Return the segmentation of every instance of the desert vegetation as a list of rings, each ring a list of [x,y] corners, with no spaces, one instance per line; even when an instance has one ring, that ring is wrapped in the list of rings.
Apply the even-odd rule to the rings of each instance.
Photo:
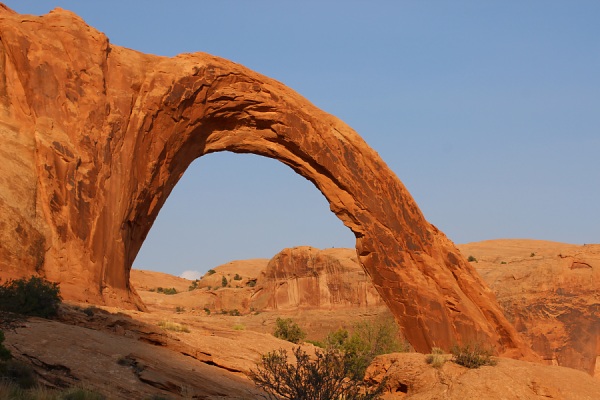
[[[480,343],[470,343],[462,346],[456,345],[451,349],[452,357],[453,362],[468,368],[478,368],[482,366],[493,366],[497,364],[496,360],[492,358],[492,354],[491,351],[485,348]]]
[[[301,342],[306,336],[306,332],[300,328],[301,327],[290,318],[279,318],[279,316],[276,320],[276,326],[273,335],[278,338],[297,344]]]
[[[175,322],[169,321],[160,321],[158,324],[161,328],[172,331],[176,332],[180,332],[189,333],[190,331],[188,327],[186,325]]]
[[[0,286],[0,310],[12,313],[30,316],[35,316],[45,318],[51,318],[57,315],[59,306],[61,302],[60,289],[58,283],[53,283],[39,277],[32,276],[29,278],[25,278],[14,280],[10,280]]]
[[[380,398],[385,386],[385,381],[374,387],[369,387],[361,380],[357,379],[351,370],[346,354],[334,348],[322,350],[317,349],[314,357],[310,357],[301,347],[296,347],[293,351],[294,361],[289,361],[287,351],[282,349],[265,354],[256,369],[251,371],[250,376],[256,385],[267,393],[269,399],[274,400],[282,399],[309,400],[344,399],[349,400],[367,400]]]
[[[447,360],[447,357],[444,352],[443,349],[437,347],[433,347],[430,354],[426,355],[425,360],[430,365],[435,368],[441,368]]]
[[[402,340],[397,326],[392,318],[382,318],[373,322],[360,322],[354,325],[352,332],[345,329],[340,329],[329,334],[323,343],[315,343],[327,349],[333,349],[341,351],[345,355],[345,359],[348,364],[348,369],[356,379],[363,379],[366,369],[371,363],[375,357],[379,355],[397,352],[405,352],[409,350],[409,345]]]

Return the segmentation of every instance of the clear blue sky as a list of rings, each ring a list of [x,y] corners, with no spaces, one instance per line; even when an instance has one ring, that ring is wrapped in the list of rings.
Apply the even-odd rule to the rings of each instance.
[[[576,243],[600,243],[600,1],[263,1],[100,1],[21,0],[4,2],[18,12],[42,14],[57,6],[74,11],[110,38],[111,43],[150,53],[170,56],[183,52],[202,51],[227,58],[285,83],[321,108],[341,118],[363,136],[404,182],[428,219],[457,243],[499,238],[529,238]],[[134,266],[178,274],[185,269],[202,271],[234,259],[270,257],[283,248],[299,245],[354,247],[354,237],[331,212],[323,196],[308,182],[277,161],[224,153],[203,157],[192,164],[162,210]]]

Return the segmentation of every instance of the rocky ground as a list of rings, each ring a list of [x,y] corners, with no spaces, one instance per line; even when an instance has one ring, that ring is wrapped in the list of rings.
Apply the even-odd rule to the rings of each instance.
[[[280,348],[292,349],[293,345],[272,336],[276,317],[290,317],[307,331],[309,339],[318,340],[339,327],[350,328],[356,322],[390,316],[388,309],[371,296],[371,289],[349,249],[333,249],[322,251],[302,247],[285,250],[271,260],[249,260],[224,264],[198,282],[150,271],[132,271],[132,283],[148,308],[145,312],[73,303],[64,304],[59,320],[28,319],[5,325],[6,344],[17,358],[34,366],[42,381],[51,386],[60,387],[83,384],[117,399],[146,398],[161,396],[168,398],[248,399],[261,397],[246,375],[266,352]],[[496,366],[470,370],[450,362],[437,369],[426,363],[424,354],[412,353],[381,356],[370,367],[366,378],[375,382],[387,376],[390,383],[385,399],[454,399],[475,398],[498,399],[597,399],[600,393],[600,380],[593,378],[598,337],[594,275],[599,262],[600,245],[575,246],[533,241],[491,241],[460,246],[465,255],[478,260],[472,262],[496,293],[508,316],[551,366],[500,358]],[[281,262],[284,258],[287,264],[284,272]],[[310,303],[297,300],[311,297]],[[164,294],[174,288],[177,294]],[[579,369],[563,368],[559,364]],[[304,344],[312,352],[312,345]]]

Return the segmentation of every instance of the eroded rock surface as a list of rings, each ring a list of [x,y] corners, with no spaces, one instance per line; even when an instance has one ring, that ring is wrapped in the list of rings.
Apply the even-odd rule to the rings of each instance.
[[[274,309],[321,308],[328,309],[350,307],[356,308],[383,305],[381,298],[358,262],[355,251],[348,249],[329,249],[321,250],[306,246],[284,249],[272,258],[257,281],[257,287],[261,290],[253,296],[252,303],[256,308]]]
[[[480,367],[476,369],[469,369],[448,361],[439,370],[426,363],[425,355],[416,353],[378,355],[367,370],[366,379],[378,383],[386,376],[388,389],[382,400],[437,400],[441,399],[448,400],[482,399],[491,400],[519,399],[534,400],[550,399],[563,400],[596,400],[600,391],[600,381],[591,377],[582,371],[556,366],[546,366],[533,363],[502,358],[497,359],[497,365]]]
[[[328,200],[332,211],[354,232],[360,262],[416,350],[427,351],[432,346],[449,347],[452,343],[475,339],[489,343],[501,352],[520,357],[530,352],[498,306],[493,293],[443,234],[426,221],[410,194],[379,156],[346,124],[320,110],[282,84],[229,61],[201,53],[185,54],[170,58],[142,54],[110,44],[106,37],[73,14],[59,9],[40,17],[18,15],[4,7],[0,13],[0,164],[1,257],[2,276],[40,274],[60,283],[66,298],[144,307],[129,285],[130,267],[161,207],[191,161],[205,154],[220,151],[257,154],[281,161],[312,182]]]
[[[591,244],[582,246],[560,243],[530,240],[494,240],[467,244],[459,246],[465,256],[472,256],[478,260],[472,263],[494,291],[508,318],[529,341],[533,349],[550,363],[582,370],[600,378],[600,244]]]

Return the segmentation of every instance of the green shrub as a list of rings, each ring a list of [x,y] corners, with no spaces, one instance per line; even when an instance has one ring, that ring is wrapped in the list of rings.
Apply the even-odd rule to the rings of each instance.
[[[297,344],[305,338],[306,334],[292,319],[288,318],[285,319],[277,317],[276,322],[276,327],[274,332],[274,336],[281,339]]]
[[[162,293],[168,295],[173,295],[178,293],[176,289],[174,288],[166,288],[158,287],[156,291],[159,293]]]
[[[204,308],[204,312],[208,315],[212,314],[211,313],[211,310],[209,308],[205,307]]]
[[[374,387],[369,387],[361,380],[354,379],[347,368],[348,364],[343,353],[335,349],[319,350],[315,351],[315,357],[311,357],[299,347],[292,350],[297,362],[289,362],[286,350],[281,349],[264,355],[256,370],[250,371],[250,377],[258,387],[266,392],[271,400],[280,399],[327,399],[364,400],[379,399],[385,387],[385,381]]]
[[[244,324],[235,324],[233,327],[234,330],[245,330],[246,328]]]
[[[347,329],[340,329],[329,334],[325,340],[325,346],[341,350],[346,354],[346,360],[349,364],[348,369],[351,370],[357,379],[363,379],[366,369],[377,355],[386,354],[396,352],[405,352],[409,350],[407,344],[400,339],[400,335],[398,327],[393,318],[385,318],[372,322],[362,322],[355,325],[351,334]]]
[[[185,308],[181,306],[176,306],[175,312],[177,313],[181,313],[185,312]]]
[[[188,286],[188,291],[192,291],[198,288],[198,279],[196,279],[196,281],[195,279],[189,287]]]
[[[236,273],[233,279],[236,280],[242,280],[242,277],[238,274]]]
[[[477,260],[474,256],[470,255],[469,254],[467,261],[472,262],[477,262]]]
[[[478,368],[482,366],[492,366],[497,364],[496,360],[492,359],[491,351],[483,348],[480,344],[474,343],[476,344],[469,344],[462,346],[455,345],[451,350],[453,356],[452,361],[468,368]]]
[[[239,316],[241,315],[239,311],[240,310],[234,309],[228,312],[229,315],[234,316]]]
[[[5,339],[4,332],[0,330],[0,361],[4,361],[8,360],[12,358],[12,356],[10,352],[3,344],[3,343]]]
[[[206,276],[209,276],[214,274],[217,272],[213,269],[209,269],[206,274]]]
[[[255,287],[257,282],[255,278],[254,280],[251,280],[247,281],[246,285],[249,287]]]
[[[228,283],[228,281],[226,277],[224,276],[223,275],[221,285],[222,287],[226,287]]]
[[[18,314],[48,318],[56,316],[61,302],[60,290],[58,284],[49,282],[44,279],[39,277],[32,276],[26,280],[26,278],[9,281],[0,286],[0,310]]]

